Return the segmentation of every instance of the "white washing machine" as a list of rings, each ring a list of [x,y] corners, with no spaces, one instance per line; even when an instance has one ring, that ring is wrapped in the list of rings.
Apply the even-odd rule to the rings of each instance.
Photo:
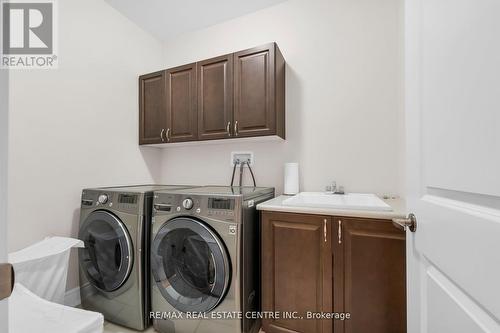
[[[80,276],[82,308],[102,313],[106,320],[138,330],[143,330],[149,326],[150,295],[149,258],[150,225],[153,196],[153,191],[161,189],[173,190],[187,187],[184,186],[148,185],[144,186],[86,189],[82,191],[79,237],[84,243],[85,247],[79,250]]]
[[[259,215],[255,207],[258,203],[274,198],[274,188],[234,187],[219,187],[209,186],[176,191],[157,191],[154,198],[153,211],[151,257],[152,279],[152,311],[156,314],[153,323],[156,330],[163,333],[256,333],[260,327],[260,323],[257,319],[246,318],[245,313],[259,311],[260,307]],[[243,318],[235,317],[239,313]]]

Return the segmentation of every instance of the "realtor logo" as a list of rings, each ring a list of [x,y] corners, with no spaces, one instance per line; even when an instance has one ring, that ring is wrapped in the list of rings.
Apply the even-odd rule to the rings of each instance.
[[[29,0],[29,2],[22,0],[11,1],[2,0],[2,50],[1,67],[6,68],[55,68],[57,65],[55,30],[55,4],[53,0]]]

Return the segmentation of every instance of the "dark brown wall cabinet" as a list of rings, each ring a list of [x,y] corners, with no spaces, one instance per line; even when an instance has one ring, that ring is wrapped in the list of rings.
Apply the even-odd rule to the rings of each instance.
[[[140,95],[140,144],[151,144],[175,142],[275,135],[285,138],[285,61],[275,42],[266,45],[150,74],[143,75],[139,79]]]
[[[233,120],[233,55],[231,54],[207,60],[198,63],[197,69],[198,77],[198,138],[201,140],[218,139],[223,139],[231,136],[231,127]]]
[[[234,53],[234,135],[244,137],[268,135],[278,135],[284,138],[285,132],[284,124],[285,84],[285,66],[284,59],[278,47],[274,44]]]
[[[350,320],[323,320],[269,319],[263,320],[263,330],[267,333],[311,333],[315,332],[356,333],[406,333],[406,288],[405,255],[405,233],[393,227],[391,221],[356,218],[349,218],[299,214],[263,212],[262,239],[262,310],[276,312],[296,311],[306,319],[307,312],[350,313]]]
[[[139,106],[140,118],[139,122],[140,126],[139,132],[140,138],[140,144],[154,144],[161,143],[164,139],[164,133],[167,126],[166,97],[166,75],[165,71],[161,71],[141,76],[139,82],[139,98],[140,104]]]
[[[167,102],[166,107],[167,119],[165,136],[166,142],[179,142],[196,140],[198,136],[196,98],[196,63],[186,65],[166,70],[166,98]]]

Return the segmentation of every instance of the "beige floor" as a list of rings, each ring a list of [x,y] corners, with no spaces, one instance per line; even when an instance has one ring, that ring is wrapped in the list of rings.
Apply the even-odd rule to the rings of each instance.
[[[137,333],[138,331],[133,330],[122,327],[108,322],[105,322],[104,327],[104,332],[102,333]],[[145,333],[152,333],[156,332],[151,326],[150,328],[142,332]],[[261,329],[260,333],[265,333]]]
[[[138,331],[133,330],[120,326],[107,322],[105,322],[104,327],[104,333],[137,333]],[[145,333],[152,333],[156,331],[151,327],[150,328],[142,332]]]

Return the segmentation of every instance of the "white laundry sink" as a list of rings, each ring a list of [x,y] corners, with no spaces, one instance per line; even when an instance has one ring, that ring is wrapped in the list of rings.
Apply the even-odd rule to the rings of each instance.
[[[393,209],[386,203],[375,195],[373,194],[353,193],[343,194],[332,194],[320,192],[302,192],[292,197],[284,200],[282,204],[286,206],[312,207],[317,208],[325,208],[349,210],[389,211]]]

